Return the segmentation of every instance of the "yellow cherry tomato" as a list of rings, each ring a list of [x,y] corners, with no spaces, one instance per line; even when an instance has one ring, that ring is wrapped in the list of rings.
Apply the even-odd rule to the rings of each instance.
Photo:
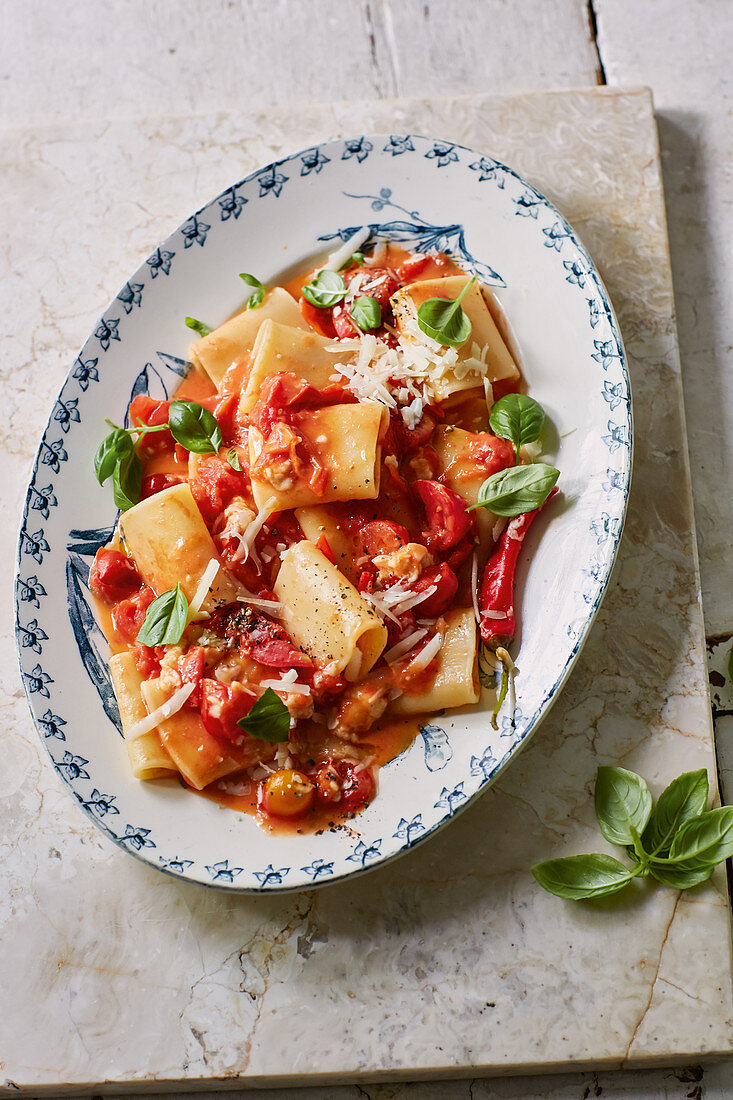
[[[298,770],[282,769],[271,774],[266,781],[263,802],[263,806],[266,812],[275,816],[294,817],[301,815],[310,809],[314,800],[314,786],[310,779]]]

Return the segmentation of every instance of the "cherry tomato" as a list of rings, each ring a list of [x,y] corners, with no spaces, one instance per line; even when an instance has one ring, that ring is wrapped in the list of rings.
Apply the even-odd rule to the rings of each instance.
[[[411,256],[402,263],[398,270],[398,276],[403,283],[410,283],[419,277],[430,261],[430,257],[422,252]]]
[[[418,480],[413,483],[413,487],[420,497],[425,507],[427,526],[425,537],[426,544],[430,550],[444,551],[453,547],[474,528],[474,519],[468,512],[464,501],[457,493],[438,482],[427,480]]]
[[[310,326],[321,335],[334,339],[336,335],[332,314],[330,309],[320,309],[301,297],[299,301],[299,306],[301,314]]]
[[[476,438],[470,441],[468,449],[471,460],[485,471],[487,477],[502,470],[513,466],[515,461],[514,446],[508,441],[487,432],[477,434]]]
[[[144,644],[139,643],[135,643],[129,648],[137,669],[143,679],[150,679],[158,676],[161,668],[159,654],[163,652],[162,647],[152,648]]]
[[[199,465],[196,475],[190,482],[191,491],[205,521],[212,527],[229,502],[236,496],[246,496],[248,489],[248,480],[245,474],[234,470],[227,461],[213,456]]]
[[[354,815],[362,810],[373,798],[376,792],[376,784],[371,771],[350,761],[333,760],[321,767],[316,775],[316,798],[323,804],[333,804],[341,815]]]
[[[300,816],[305,813],[312,807],[315,796],[314,784],[307,776],[296,770],[282,769],[269,776],[266,782],[262,802],[262,808],[271,815],[292,818]]]
[[[360,336],[360,333],[352,321],[351,316],[347,308],[341,305],[336,305],[332,311],[332,320],[336,335],[340,339],[352,339]]]
[[[239,647],[240,652],[269,667],[296,668],[312,668],[312,662],[305,653],[295,647],[282,626],[251,607],[238,603],[234,603],[215,610],[207,624],[208,629],[233,642]],[[262,598],[275,598],[269,593],[264,593]]]
[[[170,401],[157,401],[145,395],[138,395],[132,400],[128,411],[131,427],[136,427],[141,423],[150,427],[168,424]],[[174,443],[172,435],[168,431],[149,433],[142,437],[138,446],[140,450],[151,452],[158,452],[173,449]]]
[[[97,551],[89,577],[90,588],[94,594],[110,603],[114,603],[127,598],[142,587],[143,582],[134,561],[117,550],[101,549]]]
[[[386,268],[374,267],[360,267],[354,269],[348,280],[349,284],[359,275],[358,290],[358,295],[373,297],[378,301],[384,312],[388,309],[392,295],[399,289],[400,283],[392,271]]]
[[[176,475],[159,473],[145,476],[142,480],[141,499],[146,499],[174,485],[180,484],[184,479]]]
[[[145,587],[134,595],[117,603],[113,608],[111,616],[113,626],[117,633],[130,642],[135,642],[146,615],[147,609],[155,598],[155,594],[151,588]]]
[[[238,720],[244,717],[250,710],[255,700],[238,682],[226,685],[209,678],[203,678],[200,683],[200,713],[205,728],[213,736],[232,742],[238,742],[240,738],[248,736],[237,724]]]
[[[203,647],[193,646],[178,660],[178,666],[183,684],[191,683],[195,686],[193,691],[186,702],[186,706],[198,708],[200,704],[200,686],[204,671],[205,655]]]
[[[451,604],[458,588],[458,580],[454,572],[446,563],[426,569],[419,578],[411,587],[416,592],[423,592],[432,587],[436,586],[436,591],[429,596],[416,607],[421,617],[433,618],[443,613]]]
[[[357,547],[359,552],[372,558],[377,555],[391,552],[400,548],[410,541],[410,535],[406,527],[389,520],[375,520],[366,524],[357,534]]]

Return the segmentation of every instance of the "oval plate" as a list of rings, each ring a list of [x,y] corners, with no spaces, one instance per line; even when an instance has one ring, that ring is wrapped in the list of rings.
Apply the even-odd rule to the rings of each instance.
[[[279,160],[229,188],[187,220],[133,274],[104,314],[75,361],[54,406],[37,455],[22,520],[16,593],[18,654],[33,720],[56,768],[85,812],[120,847],[160,870],[190,881],[240,891],[292,890],[332,882],[374,867],[426,839],[490,785],[530,736],[552,704],[580,651],[608,583],[623,526],[631,472],[631,397],[622,344],[608,296],[590,258],[564,218],[534,187],[498,161],[454,144],[415,136],[380,135],[332,141]],[[110,491],[95,481],[91,459],[105,431],[104,417],[119,419],[134,394],[171,395],[188,369],[186,314],[218,325],[241,305],[240,270],[253,271],[266,283],[324,249],[332,249],[365,224],[380,238],[417,251],[444,250],[495,290],[516,334],[530,391],[545,407],[551,424],[547,446],[561,472],[562,497],[534,524],[518,580],[521,633],[513,647],[519,669],[515,714],[504,711],[494,732],[486,708],[466,708],[425,719],[411,748],[381,771],[378,798],[348,827],[320,835],[268,836],[252,819],[190,794],[176,781],[141,783],[131,777],[106,663],[107,646],[90,610],[87,575],[96,550],[109,539],[116,519]]]

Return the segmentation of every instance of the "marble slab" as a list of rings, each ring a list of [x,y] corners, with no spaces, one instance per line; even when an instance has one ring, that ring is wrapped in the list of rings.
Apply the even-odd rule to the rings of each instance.
[[[7,520],[0,528],[0,561],[12,572],[13,532],[35,443],[61,379],[99,312],[156,241],[211,195],[280,152],[365,129],[445,135],[506,160],[536,183],[567,214],[599,264],[618,313],[630,360],[637,430],[636,466],[628,522],[612,588],[566,689],[530,746],[488,794],[424,847],[356,882],[285,897],[234,897],[168,880],[116,850],[81,816],[51,770],[30,724],[7,635],[2,639],[3,767],[0,771],[0,1080],[6,1090],[59,1095],[68,1090],[262,1085],[666,1064],[728,1053],[732,1044],[730,918],[724,873],[685,896],[644,884],[624,898],[584,907],[544,895],[527,871],[533,861],[605,847],[594,825],[591,791],[598,763],[619,763],[644,773],[656,792],[682,770],[704,766],[715,776],[696,554],[658,151],[651,102],[645,90],[584,92],[332,105],[300,109],[47,127],[4,133],[0,166],[8,220],[2,272],[5,338],[2,503]]]

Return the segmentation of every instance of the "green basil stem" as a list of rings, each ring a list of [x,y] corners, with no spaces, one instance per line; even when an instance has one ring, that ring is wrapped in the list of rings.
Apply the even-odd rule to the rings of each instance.
[[[509,680],[509,675],[507,667],[503,665],[502,670],[500,690],[497,697],[497,701],[491,716],[491,724],[493,729],[498,730],[498,724],[497,717],[501,707],[507,695]]]
[[[628,826],[632,837],[634,851],[639,861],[641,870],[636,873],[646,877],[650,873],[649,860],[650,858],[643,848],[638,830],[632,825]]]
[[[465,285],[454,302],[455,307],[459,307],[461,303],[467,292],[470,288],[476,281],[476,277],[472,276]]]

